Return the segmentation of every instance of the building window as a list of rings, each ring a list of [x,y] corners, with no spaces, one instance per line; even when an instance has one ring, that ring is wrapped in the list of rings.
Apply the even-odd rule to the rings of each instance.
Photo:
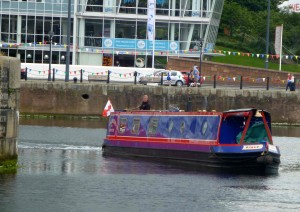
[[[137,39],[146,39],[146,34],[147,22],[143,22],[139,21],[137,23]]]
[[[168,23],[156,23],[156,32],[155,30],[156,36],[156,40],[168,40]]]
[[[138,134],[139,133],[140,123],[140,119],[139,118],[135,118],[133,121],[132,129],[131,133],[134,134]]]
[[[158,124],[158,118],[152,118],[150,121],[148,128],[148,134],[151,135],[155,135],[157,130]]]
[[[86,11],[93,12],[103,12],[103,0],[88,0],[87,4]]]
[[[120,11],[118,12],[123,13],[132,14],[136,14],[136,0],[122,0],[120,7]]]
[[[129,38],[133,39],[135,38],[136,26],[136,22],[132,21],[128,21],[116,20],[116,25],[115,30],[116,30],[115,34],[116,38]]]
[[[96,20],[86,19],[85,24],[85,34],[84,45],[87,46],[94,46],[101,47],[102,45],[102,34],[103,24],[102,20]]]
[[[158,0],[160,1],[156,1],[156,14],[159,15],[164,15],[168,16],[169,14],[169,0]]]
[[[138,14],[142,14],[147,15],[147,0],[139,0],[138,3]]]

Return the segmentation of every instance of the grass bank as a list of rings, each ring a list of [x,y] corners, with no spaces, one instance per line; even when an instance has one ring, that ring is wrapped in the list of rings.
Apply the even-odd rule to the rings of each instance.
[[[252,57],[251,55],[249,56],[242,56],[242,53],[239,57],[236,53],[236,55],[228,55],[219,57],[215,57],[211,60],[214,62],[217,62],[222,63],[239,65],[244,66],[254,67],[261,68],[265,68],[265,60],[261,58],[256,58],[256,56]],[[300,73],[300,65],[298,64],[282,64],[282,66],[281,70],[284,71],[289,72]],[[270,60],[268,64],[269,68],[270,69],[275,70],[279,70],[279,65],[276,61],[276,63]]]

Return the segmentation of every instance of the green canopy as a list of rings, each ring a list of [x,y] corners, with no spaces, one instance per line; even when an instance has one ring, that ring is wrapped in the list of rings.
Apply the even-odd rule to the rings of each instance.
[[[269,140],[266,129],[265,128],[264,123],[261,122],[253,124],[251,127],[250,126],[246,133],[244,140],[245,143],[255,143],[264,141],[268,141],[269,143]],[[240,142],[242,135],[243,131],[242,131],[237,135],[236,139],[237,143],[241,143]]]

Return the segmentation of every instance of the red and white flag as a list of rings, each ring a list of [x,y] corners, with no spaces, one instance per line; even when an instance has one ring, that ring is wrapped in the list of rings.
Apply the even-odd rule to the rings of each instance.
[[[110,101],[111,100],[108,100],[106,105],[103,111],[102,115],[103,117],[107,117],[110,116],[111,113],[114,112],[114,109]]]

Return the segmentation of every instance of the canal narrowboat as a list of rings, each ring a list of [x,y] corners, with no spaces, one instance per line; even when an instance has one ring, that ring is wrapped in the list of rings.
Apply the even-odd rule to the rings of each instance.
[[[268,174],[277,173],[280,162],[280,151],[278,147],[274,145],[271,132],[271,117],[269,112],[252,108],[248,109],[243,109],[231,110],[223,112],[184,112],[154,111],[131,111],[115,112],[111,114],[107,129],[107,134],[102,147],[103,155],[109,155],[152,158],[169,161],[175,161],[187,164],[196,165],[200,167],[215,168],[219,170],[238,171],[256,174]]]

